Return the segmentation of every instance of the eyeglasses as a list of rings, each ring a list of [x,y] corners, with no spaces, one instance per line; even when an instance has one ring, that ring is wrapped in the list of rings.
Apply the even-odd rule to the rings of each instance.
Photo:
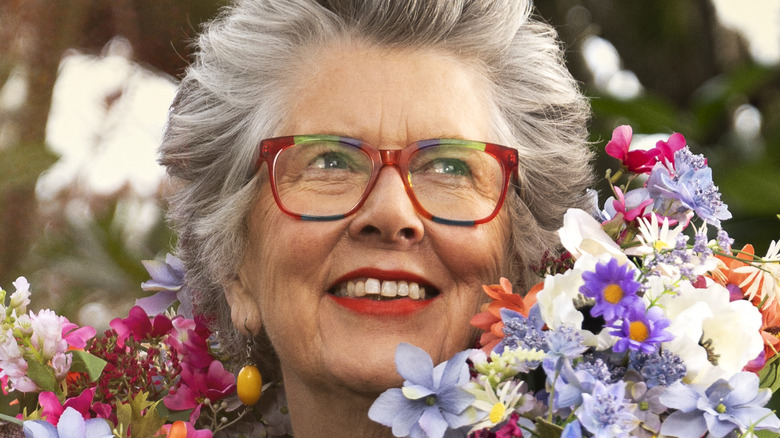
[[[265,139],[260,142],[256,171],[267,162],[273,195],[278,206],[285,214],[304,220],[326,221],[341,219],[357,211],[368,197],[383,167],[394,166],[400,171],[405,189],[417,212],[432,221],[452,225],[469,226],[488,222],[497,215],[505,199],[510,175],[517,172],[518,155],[515,149],[495,144],[456,139],[435,139],[418,141],[398,150],[378,149],[363,141],[345,137],[326,135],[304,135]]]

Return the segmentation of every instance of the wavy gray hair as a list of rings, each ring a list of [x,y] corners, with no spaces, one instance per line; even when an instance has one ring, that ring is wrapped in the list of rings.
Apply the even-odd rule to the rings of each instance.
[[[493,129],[499,141],[520,151],[519,187],[507,198],[513,232],[507,246],[517,290],[525,290],[533,279],[528,268],[539,261],[545,252],[558,250],[556,231],[567,208],[587,208],[589,201],[585,191],[591,183],[591,153],[586,142],[589,107],[565,65],[554,28],[532,17],[530,0],[240,0],[207,25],[198,40],[196,57],[183,79],[169,115],[169,121],[161,149],[161,161],[176,184],[176,192],[170,197],[169,218],[179,236],[177,253],[187,267],[186,282],[198,312],[214,316],[214,327],[229,354],[242,354],[245,340],[233,326],[222,286],[236,275],[248,240],[247,217],[257,194],[255,167],[258,140],[272,135],[284,119],[289,70],[299,64],[309,51],[341,39],[397,49],[435,49],[476,67],[488,84],[495,117]],[[259,353],[266,359],[275,355],[267,350]]]

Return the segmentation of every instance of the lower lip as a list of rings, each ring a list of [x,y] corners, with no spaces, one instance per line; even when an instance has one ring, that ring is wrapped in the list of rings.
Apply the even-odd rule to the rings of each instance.
[[[429,305],[434,299],[418,300],[413,300],[408,298],[404,298],[382,301],[362,298],[344,297],[338,297],[331,295],[330,298],[339,305],[355,313],[368,316],[380,316],[393,317],[409,315]]]

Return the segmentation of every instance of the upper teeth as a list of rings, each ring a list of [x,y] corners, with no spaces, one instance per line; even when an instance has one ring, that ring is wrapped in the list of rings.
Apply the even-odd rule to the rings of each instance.
[[[364,278],[346,281],[336,286],[335,295],[345,297],[359,297],[370,296],[376,299],[383,297],[389,298],[398,297],[408,297],[415,300],[422,299],[426,297],[425,289],[415,282],[399,281],[383,281],[373,278]]]

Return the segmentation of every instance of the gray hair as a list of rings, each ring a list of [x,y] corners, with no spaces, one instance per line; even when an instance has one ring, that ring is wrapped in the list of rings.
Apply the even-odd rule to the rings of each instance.
[[[589,201],[584,191],[592,182],[586,126],[590,109],[565,65],[554,28],[532,17],[530,0],[239,0],[208,25],[199,38],[195,60],[186,72],[171,110],[161,150],[161,161],[178,187],[169,200],[169,218],[179,236],[177,253],[187,267],[186,282],[198,312],[213,316],[220,339],[233,354],[243,353],[243,338],[232,325],[223,287],[238,271],[248,240],[247,217],[257,193],[255,165],[258,140],[272,135],[283,121],[289,73],[312,50],[341,38],[393,49],[434,49],[474,66],[488,84],[494,112],[493,130],[499,141],[520,151],[519,187],[507,198],[513,232],[507,247],[516,288],[524,291],[534,279],[529,270],[548,251],[557,252],[558,244],[555,230],[560,226],[564,212],[571,207],[586,208]]]

